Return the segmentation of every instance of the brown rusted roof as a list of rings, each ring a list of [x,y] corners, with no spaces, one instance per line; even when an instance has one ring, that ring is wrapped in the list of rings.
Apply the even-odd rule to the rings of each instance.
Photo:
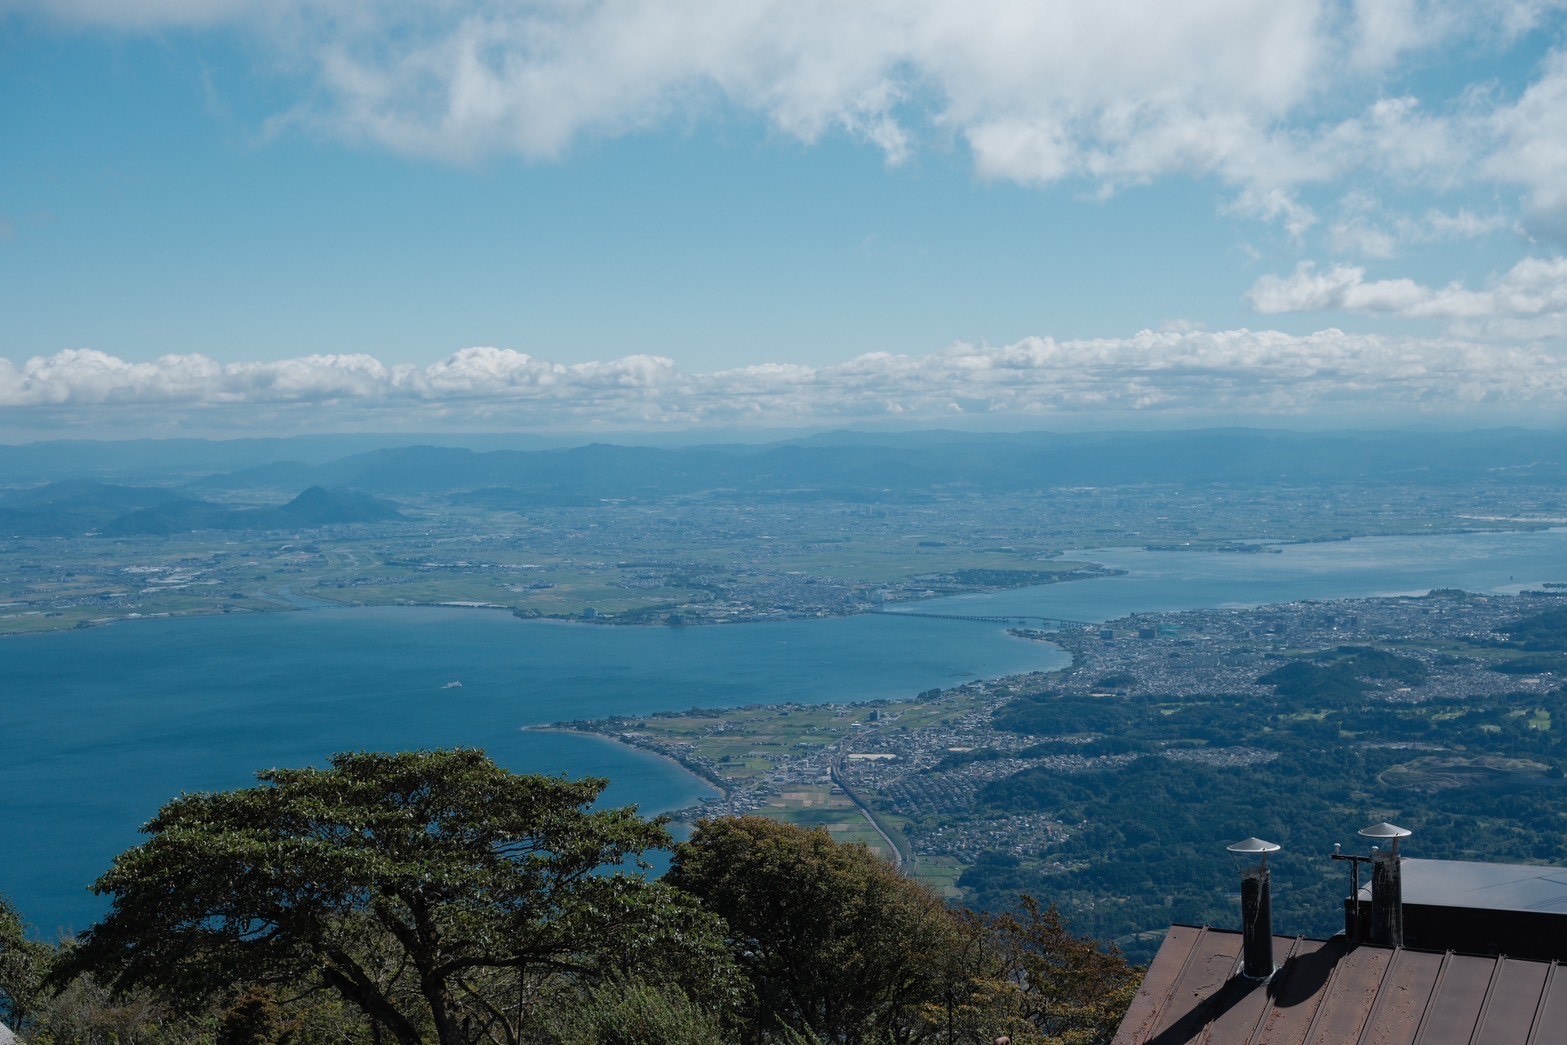
[[[1348,944],[1342,936],[1326,941],[1275,936],[1273,949],[1279,968],[1266,984],[1239,977],[1242,938],[1240,933],[1178,925],[1171,928],[1115,1038],[1116,1045],[1169,1045],[1204,1041],[1220,1045],[1562,1045],[1567,1042],[1567,979],[1556,963]]]

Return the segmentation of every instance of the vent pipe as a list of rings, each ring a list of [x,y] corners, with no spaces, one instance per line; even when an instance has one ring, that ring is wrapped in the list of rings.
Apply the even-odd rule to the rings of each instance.
[[[1374,845],[1372,852],[1372,902],[1371,939],[1373,943],[1390,947],[1402,947],[1404,943],[1402,896],[1400,842],[1413,833],[1409,830],[1384,822],[1359,831],[1360,836],[1389,845],[1386,849]]]
[[[1282,849],[1280,845],[1252,837],[1226,847],[1230,853],[1257,859],[1257,863],[1242,869],[1241,898],[1243,940],[1242,956],[1242,975],[1253,980],[1267,979],[1274,972],[1270,871],[1267,865],[1268,857]]]

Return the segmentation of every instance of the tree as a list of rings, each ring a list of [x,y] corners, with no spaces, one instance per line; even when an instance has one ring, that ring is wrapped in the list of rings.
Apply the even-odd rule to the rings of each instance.
[[[15,1029],[21,1029],[43,1000],[45,975],[53,952],[51,948],[27,939],[24,923],[15,908],[0,895],[0,1021]]]
[[[757,816],[703,821],[688,842],[679,846],[667,881],[695,896],[730,925],[731,946],[757,994],[757,1030],[770,1035],[794,1033],[829,1042],[906,1042],[935,1034],[920,1010],[944,997],[942,977],[950,951],[964,944],[957,921],[930,890],[905,878],[862,845],[839,845],[823,830],[807,830]]]
[[[605,981],[586,992],[570,994],[559,999],[534,1031],[538,1045],[723,1045],[734,1040],[733,1031],[718,1016],[700,1008],[676,988],[657,988],[643,982],[615,980]]]
[[[634,808],[593,809],[607,782],[512,775],[474,749],[393,754],[355,753],[333,756],[330,769],[271,770],[257,775],[262,787],[176,798],[144,828],[150,840],[120,856],[93,888],[113,898],[109,915],[86,934],[67,971],[98,970],[121,992],[144,985],[191,1004],[216,990],[279,984],[332,989],[404,1045],[433,1037],[444,1045],[475,1041],[519,1042],[533,1001],[563,980],[592,981],[631,961],[644,965],[705,1004],[739,1004],[741,985],[722,943],[721,925],[682,894],[627,869],[646,850],[672,844],[661,821],[643,819]]]
[[[1007,1028],[1018,1045],[1039,1034],[1043,1040],[1071,1045],[1087,1045],[1111,1041],[1142,980],[1142,971],[1132,967],[1114,950],[1102,951],[1094,941],[1071,934],[1055,906],[1044,908],[1030,895],[1020,896],[1020,914],[1000,914],[989,919],[989,941],[999,962],[997,989],[990,991],[991,1010],[1004,1012]]]

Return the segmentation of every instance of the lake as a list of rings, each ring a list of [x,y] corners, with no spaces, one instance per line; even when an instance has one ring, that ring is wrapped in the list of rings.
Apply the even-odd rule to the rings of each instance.
[[[7,829],[0,850],[0,888],[42,935],[82,928],[104,909],[85,889],[164,801],[183,791],[243,786],[260,767],[319,764],[335,750],[477,745],[513,771],[609,776],[609,802],[639,804],[647,813],[687,805],[708,791],[670,762],[591,737],[522,731],[522,725],[703,706],[892,699],[973,679],[1060,667],[1067,658],[1052,647],[1011,638],[1000,625],[881,616],[682,629],[625,628],[524,621],[496,611],[419,608],[347,609],[123,623],[106,628],[0,639],[0,811]],[[1136,612],[1419,592],[1438,586],[1505,592],[1567,577],[1567,531],[1386,538],[1285,547],[1280,555],[1110,549],[1083,555],[1129,574],[988,595],[932,600],[907,609],[977,615],[1027,614],[1097,621]]]
[[[980,677],[1052,668],[1067,661],[1054,647],[1013,638],[995,626],[872,616],[707,628],[623,628],[519,620],[502,611],[375,607],[132,622],[97,629],[0,639],[0,737],[0,810],[7,829],[0,850],[0,886],[40,931],[83,926],[102,910],[83,890],[121,850],[137,842],[137,827],[178,792],[241,787],[261,767],[320,764],[336,750],[477,746],[514,771],[606,776],[614,782],[606,799],[655,811],[687,805],[711,791],[670,762],[592,737],[521,731],[523,725],[663,710],[790,701],[833,702],[902,697]]]

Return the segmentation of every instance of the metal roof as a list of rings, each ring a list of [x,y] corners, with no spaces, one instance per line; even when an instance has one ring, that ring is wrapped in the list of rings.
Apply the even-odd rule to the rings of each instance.
[[[1405,858],[1402,862],[1402,900],[1406,904],[1567,914],[1567,868],[1545,866]],[[1360,897],[1363,902],[1370,902],[1371,893],[1368,885],[1362,887]]]
[[[1174,1045],[1186,1042],[1209,1042],[1215,1045],[1463,1045],[1556,1045],[1567,1041],[1567,977],[1555,963],[1348,944],[1342,935],[1326,941],[1275,936],[1274,952],[1281,965],[1266,983],[1240,977],[1241,933],[1178,925],[1171,927],[1114,1039],[1116,1045]]]

